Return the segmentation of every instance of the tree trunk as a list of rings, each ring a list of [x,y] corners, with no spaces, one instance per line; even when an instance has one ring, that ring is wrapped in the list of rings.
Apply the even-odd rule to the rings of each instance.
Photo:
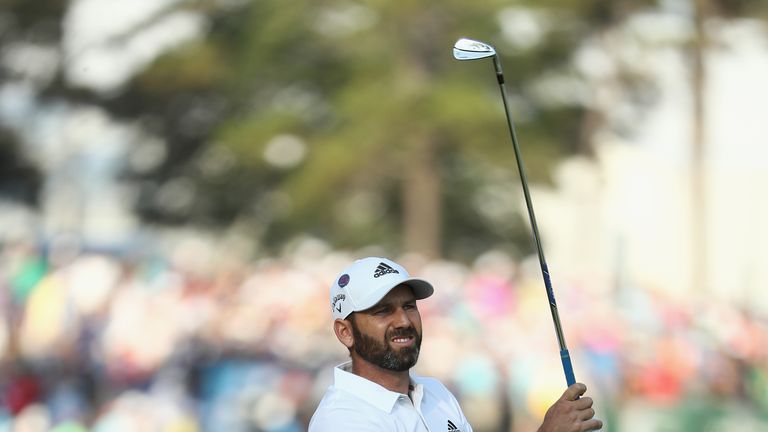
[[[704,25],[706,17],[707,7],[707,0],[694,0],[694,38],[691,49],[692,97],[693,110],[692,127],[691,179],[692,231],[692,251],[691,284],[694,291],[707,290],[706,284],[708,280],[707,273],[708,240],[707,233],[706,171],[705,162],[705,86],[706,81],[705,58],[707,43]]]
[[[437,146],[433,137],[427,136],[416,143],[406,165],[401,184],[403,203],[403,245],[405,251],[418,253],[428,258],[438,258],[441,253],[442,210],[441,187],[439,169],[437,159]]]

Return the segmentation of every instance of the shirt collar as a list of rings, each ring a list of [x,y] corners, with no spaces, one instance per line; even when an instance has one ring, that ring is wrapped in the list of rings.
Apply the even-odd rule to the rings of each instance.
[[[352,362],[350,361],[334,367],[334,386],[338,389],[343,390],[369,402],[384,412],[391,413],[395,405],[399,398],[405,396],[400,393],[391,391],[378,384],[351,372]],[[414,382],[414,377],[411,375],[411,383],[414,387],[414,391],[422,393],[422,384]]]

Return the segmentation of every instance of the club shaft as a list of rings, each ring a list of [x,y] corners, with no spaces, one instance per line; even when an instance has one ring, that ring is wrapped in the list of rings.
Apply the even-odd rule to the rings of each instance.
[[[541,270],[544,281],[552,317],[558,341],[563,366],[567,383],[570,387],[575,381],[572,365],[562,329],[557,306],[541,242],[531,198],[521,151],[519,147],[509,106],[502,68],[498,56],[493,56],[493,60],[498,82],[500,88],[507,121],[511,138],[514,148],[518,170],[520,177],[528,213]]]

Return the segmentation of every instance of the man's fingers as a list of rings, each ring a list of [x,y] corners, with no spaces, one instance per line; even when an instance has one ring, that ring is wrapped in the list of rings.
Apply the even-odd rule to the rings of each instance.
[[[601,421],[597,419],[592,419],[582,423],[581,426],[580,430],[583,432],[599,430],[601,429],[603,425],[602,421]]]
[[[585,384],[581,383],[575,383],[566,389],[566,390],[563,394],[563,399],[571,401],[577,400],[579,396],[585,393],[587,388]]]
[[[588,397],[582,397],[575,401],[574,400],[574,405],[577,409],[581,410],[586,409],[592,407],[593,403],[593,402],[592,398]]]
[[[593,418],[595,414],[595,413],[594,409],[590,408],[587,409],[579,411],[578,416],[579,420],[585,421]]]

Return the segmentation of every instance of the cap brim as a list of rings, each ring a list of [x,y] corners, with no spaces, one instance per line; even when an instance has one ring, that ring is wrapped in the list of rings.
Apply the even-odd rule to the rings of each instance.
[[[364,300],[359,303],[355,311],[361,311],[366,310],[374,306],[393,289],[401,284],[409,286],[412,290],[416,300],[424,299],[432,295],[434,291],[432,284],[425,280],[418,278],[408,278],[403,280],[400,280],[393,284],[381,286]]]
[[[417,300],[424,299],[430,297],[434,293],[434,289],[432,285],[428,281],[418,278],[409,278],[399,284],[404,284],[411,287]]]

